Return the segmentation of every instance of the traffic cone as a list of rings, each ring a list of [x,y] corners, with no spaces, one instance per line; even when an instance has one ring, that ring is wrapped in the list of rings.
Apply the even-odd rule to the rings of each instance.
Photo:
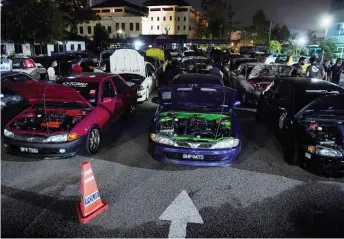
[[[77,211],[80,223],[85,224],[91,220],[104,211],[108,209],[108,204],[101,200],[97,185],[95,180],[91,166],[89,162],[83,162],[81,166],[81,172],[82,176],[81,183],[81,190],[82,200],[77,200]]]

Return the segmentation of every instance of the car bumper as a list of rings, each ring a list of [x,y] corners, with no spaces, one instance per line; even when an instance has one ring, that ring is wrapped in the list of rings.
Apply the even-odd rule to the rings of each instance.
[[[151,152],[154,159],[161,162],[169,163],[187,166],[192,166],[217,167],[224,167],[231,166],[233,162],[237,160],[239,156],[241,149],[241,144],[233,149],[216,149],[212,150],[208,149],[196,149],[180,148],[170,147],[150,142],[151,146]],[[183,154],[192,155],[203,155],[204,159],[200,160],[194,159],[183,159]]]
[[[147,91],[145,90],[141,90],[143,91],[138,91],[137,94],[138,95],[137,102],[141,102],[146,101],[147,97]]]
[[[76,140],[71,142],[57,143],[34,143],[26,142],[5,138],[4,139],[4,147],[7,152],[11,154],[19,155],[29,157],[52,158],[65,158],[74,156],[78,153],[81,152],[86,142],[87,137],[83,136]],[[37,153],[23,152],[20,150],[23,148],[37,149],[38,151]]]
[[[334,158],[324,157],[313,154],[312,154],[310,159],[305,157],[304,156],[303,161],[302,163],[305,168],[318,173],[334,175],[343,175],[344,177],[344,158]]]

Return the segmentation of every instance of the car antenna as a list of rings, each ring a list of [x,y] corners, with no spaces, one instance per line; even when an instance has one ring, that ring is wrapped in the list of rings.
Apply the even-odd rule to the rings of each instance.
[[[44,110],[46,125],[48,136],[49,138],[50,134],[48,124],[47,112],[46,105],[46,101],[45,97],[47,88],[48,87],[48,83],[46,83],[43,95],[43,100]]]
[[[224,109],[226,98],[226,96],[224,88],[223,89],[223,100],[222,109],[221,116],[223,115]],[[218,133],[222,119],[222,116],[220,119],[220,122],[219,122],[215,136],[215,140],[217,138],[218,134]]]

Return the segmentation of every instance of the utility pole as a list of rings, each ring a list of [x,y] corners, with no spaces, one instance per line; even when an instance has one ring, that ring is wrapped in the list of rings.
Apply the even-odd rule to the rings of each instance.
[[[270,20],[269,34],[269,41],[268,41],[269,43],[271,39],[272,25],[272,20]]]

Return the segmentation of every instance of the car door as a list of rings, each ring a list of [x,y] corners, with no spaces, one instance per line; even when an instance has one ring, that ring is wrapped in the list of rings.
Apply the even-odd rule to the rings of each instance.
[[[273,102],[273,97],[276,91],[277,91],[281,84],[281,80],[279,79],[274,79],[270,84],[262,93],[259,99],[257,110],[262,115],[266,116],[265,119],[267,124],[270,124],[271,122],[271,118],[269,112],[271,112],[275,106]]]
[[[270,111],[272,122],[272,126],[278,131],[276,132],[281,132],[282,126],[285,119],[289,111],[289,113],[291,113],[292,99],[292,86],[286,82],[282,82],[282,83],[277,90],[273,97],[272,102],[273,106],[271,111]]]
[[[155,85],[154,79],[153,77],[153,73],[152,69],[153,69],[150,63],[147,63],[146,66],[146,77],[144,83],[145,86],[149,88],[149,91],[150,93],[153,89]]]
[[[115,87],[116,91],[115,103],[116,109],[116,117],[122,114],[126,108],[126,106],[128,103],[128,97],[126,94],[126,88],[127,86],[120,77],[116,76],[115,76],[111,78],[111,80]]]
[[[116,114],[116,94],[114,86],[111,80],[112,79],[107,79],[102,82],[100,88],[101,86],[100,93],[101,91],[100,98],[100,104],[99,104],[102,111],[101,116],[104,120],[102,121],[105,123],[110,121],[110,122],[115,118]]]

